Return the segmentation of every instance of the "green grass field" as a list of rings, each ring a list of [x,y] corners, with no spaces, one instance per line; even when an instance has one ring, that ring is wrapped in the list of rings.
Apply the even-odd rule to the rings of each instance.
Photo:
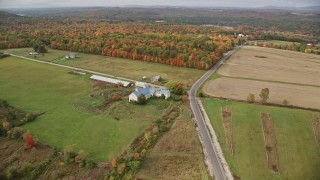
[[[192,84],[203,75],[205,71],[188,68],[178,67],[148,62],[143,62],[135,60],[130,60],[126,59],[109,57],[105,56],[95,55],[80,53],[76,53],[78,58],[71,60],[63,60],[65,56],[71,52],[49,49],[47,53],[43,55],[39,55],[36,59],[40,60],[53,62],[66,65],[92,70],[104,73],[132,79],[137,80],[141,80],[144,75],[150,78],[154,76],[159,75],[166,81],[172,80],[176,80],[191,87]],[[7,49],[2,51],[18,55],[32,58],[34,57],[29,55],[29,53],[33,48],[20,48],[18,49]]]
[[[72,75],[68,74],[68,70],[63,68],[32,62],[18,58],[12,57],[0,59],[0,98],[8,101],[11,105],[30,112],[44,112],[46,113],[33,122],[27,124],[23,127],[29,131],[41,142],[62,149],[66,146],[75,144],[76,150],[83,150],[89,153],[92,158],[98,161],[103,161],[110,160],[111,157],[119,155],[127,146],[155,120],[161,116],[170,102],[163,100],[156,100],[150,101],[147,105],[142,108],[138,105],[128,104],[126,99],[122,100],[117,106],[110,107],[107,111],[109,113],[95,113],[75,108],[74,103],[80,101],[92,92],[91,82],[85,77]],[[113,118],[118,115],[119,121]]]
[[[320,179],[319,171],[320,167],[320,149],[316,142],[311,123],[311,112],[302,110],[257,105],[206,98],[203,102],[206,110],[217,135],[228,163],[234,173],[244,179]],[[280,174],[276,174],[267,168],[267,160],[261,121],[260,118],[260,112],[265,112],[269,113],[274,123],[277,142],[277,149],[279,158]],[[232,109],[233,133],[233,146],[234,152],[233,157],[226,148],[225,138],[225,134],[221,118],[221,107],[229,107]]]

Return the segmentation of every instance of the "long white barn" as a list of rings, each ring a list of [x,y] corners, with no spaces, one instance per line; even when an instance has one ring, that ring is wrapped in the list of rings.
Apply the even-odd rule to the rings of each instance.
[[[131,83],[127,81],[124,81],[116,79],[109,78],[101,76],[96,75],[92,75],[90,78],[90,79],[98,81],[100,81],[108,83],[118,85],[116,84],[121,84],[125,87],[127,87],[131,85]]]

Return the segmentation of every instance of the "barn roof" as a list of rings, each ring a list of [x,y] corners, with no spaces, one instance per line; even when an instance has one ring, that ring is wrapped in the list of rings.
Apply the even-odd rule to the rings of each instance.
[[[109,78],[101,76],[95,75],[93,75],[89,78],[91,79],[99,81],[101,81],[114,84],[119,84],[119,83],[123,84],[124,87],[126,87],[131,83],[127,81],[124,81],[116,79]]]

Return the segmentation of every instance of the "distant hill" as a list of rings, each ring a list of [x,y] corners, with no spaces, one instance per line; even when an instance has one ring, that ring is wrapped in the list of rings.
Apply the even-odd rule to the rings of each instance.
[[[3,11],[0,11],[0,18],[8,18],[21,17],[18,15],[14,14]]]
[[[281,10],[288,11],[301,12],[316,13],[320,13],[320,6],[315,6],[299,7],[285,7],[269,6],[265,6],[267,7],[262,7],[258,9],[273,10]]]

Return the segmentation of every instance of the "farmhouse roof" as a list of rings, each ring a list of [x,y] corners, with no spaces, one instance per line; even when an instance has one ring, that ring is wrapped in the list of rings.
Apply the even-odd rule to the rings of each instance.
[[[155,92],[156,91],[152,88],[148,86],[148,87],[135,89],[137,90],[134,92],[133,93],[138,97],[143,94],[145,96],[152,96]]]
[[[101,76],[95,75],[93,75],[89,78],[91,79],[99,81],[101,81],[114,84],[120,84],[118,83],[124,84],[122,85],[126,87],[131,83],[129,82],[116,79],[109,78]]]
[[[166,95],[170,95],[170,91],[165,89],[160,89],[162,90],[157,90],[156,93]]]

